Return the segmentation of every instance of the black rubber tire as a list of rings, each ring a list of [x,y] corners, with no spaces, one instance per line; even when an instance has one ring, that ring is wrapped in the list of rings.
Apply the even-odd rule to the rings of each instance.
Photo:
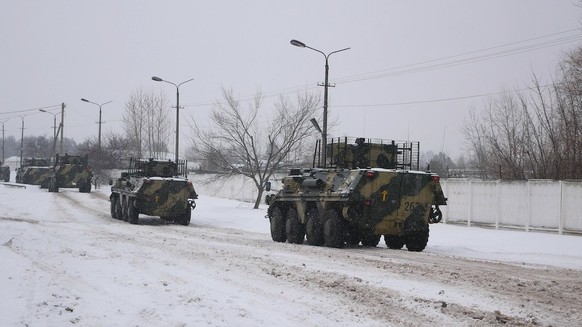
[[[79,186],[79,192],[84,193],[90,193],[91,191],[92,185],[90,181],[84,181],[86,182],[82,182]]]
[[[126,196],[122,201],[122,215],[123,221],[127,222],[128,220],[128,200]]]
[[[303,244],[305,236],[305,227],[299,220],[298,214],[296,208],[290,208],[287,213],[286,226],[286,235],[288,243],[299,244]]]
[[[184,226],[188,226],[190,224],[191,220],[191,211],[189,207],[186,213],[185,213],[181,216],[175,219],[174,218],[174,222]]]
[[[323,230],[318,210],[314,208],[308,209],[307,215],[306,232],[306,236],[307,244],[316,246],[320,246],[324,243],[323,234]]]
[[[270,219],[270,224],[271,236],[274,242],[286,242],[286,227],[285,218],[279,207],[273,209]]]
[[[112,218],[117,219],[117,206],[118,198],[114,196],[110,198],[110,213]]]
[[[137,224],[138,222],[139,213],[136,206],[135,205],[135,200],[132,199],[128,201],[128,222],[131,224]]]
[[[416,252],[420,252],[423,251],[428,243],[429,235],[429,229],[428,225],[427,225],[425,230],[414,234],[407,237],[406,244],[408,251]]]
[[[381,236],[381,235],[368,234],[363,237],[362,238],[362,245],[366,247],[376,247],[379,243]]]
[[[121,220],[123,220],[123,215],[122,204],[119,196],[115,197],[117,198],[115,210],[116,212],[116,219]]]
[[[341,248],[344,244],[344,235],[345,233],[344,228],[344,224],[340,217],[338,213],[335,209],[330,209],[326,211],[325,220],[323,228],[324,242],[326,246],[330,247]]]
[[[350,230],[348,236],[346,240],[346,243],[351,246],[358,246],[362,240],[362,236],[360,232],[354,230]]]
[[[48,182],[48,192],[58,192],[59,190],[57,183],[56,178],[50,178]]]
[[[390,249],[400,249],[404,246],[405,242],[404,238],[400,236],[390,235],[384,235],[384,238],[386,246]]]

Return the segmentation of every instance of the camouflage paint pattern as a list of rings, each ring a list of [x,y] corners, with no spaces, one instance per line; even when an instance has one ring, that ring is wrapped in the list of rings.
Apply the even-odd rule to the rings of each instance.
[[[340,247],[344,244],[370,246],[376,246],[383,234],[387,247],[397,249],[405,245],[409,251],[421,251],[427,246],[429,235],[429,223],[438,223],[443,216],[438,207],[447,203],[440,187],[438,175],[419,171],[419,142],[374,141],[368,138],[344,138],[327,144],[326,159],[323,166],[328,168],[292,169],[289,176],[283,178],[283,187],[276,195],[269,195],[269,208],[267,214],[270,224],[271,236],[274,241],[301,244],[306,238],[308,244]],[[322,163],[317,144],[313,162]]]
[[[61,156],[57,154],[55,158],[55,164],[53,168],[52,173],[48,182],[48,186],[49,192],[58,192],[59,188],[79,188],[80,192],[88,193],[91,189],[92,178],[93,176],[88,164],[88,155],[72,155],[66,154]]]
[[[56,168],[56,175],[59,187],[70,188],[79,187],[80,183],[84,184],[87,183],[91,183],[92,176],[92,172],[88,167],[83,165],[67,164],[62,164]]]
[[[49,167],[47,160],[42,158],[23,158],[22,166],[18,168],[15,179],[16,183],[19,183],[37,185],[46,186],[51,173],[51,167]]]
[[[10,176],[11,172],[9,167],[7,166],[0,166],[0,181],[9,182],[10,180]]]
[[[328,148],[327,151],[332,160],[333,165],[338,167],[351,169],[371,167],[396,169],[397,161],[397,145],[389,143],[390,144],[376,144],[366,143],[354,144],[336,143],[334,144],[328,144]]]
[[[340,169],[336,170],[316,169],[309,170],[302,174],[288,176],[283,179],[283,188],[275,197],[269,209],[270,215],[274,207],[279,206],[285,211],[290,207],[295,207],[298,212],[299,219],[304,225],[307,221],[307,212],[309,208],[316,207],[321,216],[327,210],[336,209],[348,223],[350,228],[359,231],[372,231],[376,235],[404,235],[425,229],[428,224],[429,215],[432,205],[444,205],[446,202],[436,175],[424,172],[374,168],[372,169]]]
[[[193,187],[186,179],[170,178],[137,178],[131,183],[135,186],[132,194],[136,200],[135,204],[139,212],[151,216],[179,216],[191,209],[188,199],[194,199],[197,197]]]
[[[122,177],[116,180],[111,189],[112,193],[111,197],[117,196],[123,200],[132,199],[136,208],[138,213],[166,218],[171,217],[178,217],[183,215],[193,208],[195,199],[197,199],[197,195],[192,184],[187,178],[177,177],[167,177],[178,174],[178,165],[171,161],[149,160],[130,160],[131,167],[128,172],[122,173]]]

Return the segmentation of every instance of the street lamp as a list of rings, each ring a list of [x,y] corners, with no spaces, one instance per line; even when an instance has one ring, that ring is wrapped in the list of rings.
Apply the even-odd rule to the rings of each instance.
[[[328,59],[331,54],[351,49],[349,47],[342,49],[333,51],[326,55],[325,53],[317,49],[308,46],[304,43],[300,41],[294,39],[289,42],[293,45],[302,48],[307,48],[322,54],[325,58],[325,80],[323,85],[324,87],[324,106],[323,104],[324,111],[323,116],[322,139],[322,148],[324,164],[324,169],[327,165],[327,145],[326,147],[327,139],[327,119],[328,97],[328,89],[329,85],[328,80],[328,74],[329,70]]]
[[[165,82],[174,85],[176,88],[176,131],[175,152],[175,160],[176,164],[178,164],[179,154],[178,156],[179,148],[179,108],[180,110],[179,103],[179,87],[183,84],[193,80],[193,78],[190,79],[182,82],[178,84],[168,81],[154,75],[151,79],[154,81],[161,82]]]
[[[82,101],[94,104],[98,106],[99,108],[99,121],[98,140],[98,146],[99,152],[101,149],[101,133],[102,115],[102,106],[106,104],[113,102],[111,101],[110,101],[100,104],[93,102],[84,98],[81,98]]]
[[[47,113],[53,115],[53,142],[56,142],[56,115],[59,113],[54,113],[47,111],[43,109],[39,109],[40,113],[41,112]]]

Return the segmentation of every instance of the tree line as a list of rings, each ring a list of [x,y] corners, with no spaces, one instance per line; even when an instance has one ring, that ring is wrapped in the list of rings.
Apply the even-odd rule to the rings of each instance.
[[[484,173],[484,177],[515,180],[534,179],[582,179],[582,47],[566,55],[559,65],[554,82],[543,86],[540,80],[534,73],[530,86],[525,90],[508,91],[497,97],[491,98],[480,113],[472,112],[465,124],[463,131],[469,146],[471,157],[476,167]]]

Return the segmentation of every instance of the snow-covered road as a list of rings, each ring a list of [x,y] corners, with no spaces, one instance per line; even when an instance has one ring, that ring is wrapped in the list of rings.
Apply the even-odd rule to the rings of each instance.
[[[486,230],[473,234],[474,243],[466,236],[480,229],[441,225],[432,226],[428,248],[422,253],[390,250],[384,247],[338,249],[271,242],[265,210],[253,210],[245,203],[201,196],[189,227],[168,224],[157,218],[140,216],[140,225],[131,225],[109,217],[108,192],[104,189],[85,194],[64,188],[60,193],[49,193],[34,186],[19,189],[0,184],[0,326],[7,326],[268,326],[488,326],[492,325],[577,326],[582,319],[581,299],[582,293],[582,237]],[[515,251],[531,240],[530,251]]]

